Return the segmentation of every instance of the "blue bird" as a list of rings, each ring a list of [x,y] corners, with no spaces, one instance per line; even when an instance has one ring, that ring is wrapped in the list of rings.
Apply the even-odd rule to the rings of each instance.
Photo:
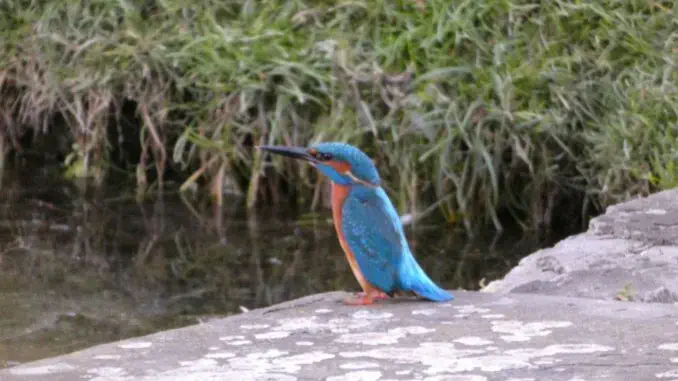
[[[371,159],[363,152],[354,146],[343,143],[331,142],[317,144],[307,148],[272,146],[260,146],[256,148],[272,153],[307,161],[331,180],[331,200],[334,224],[341,246],[345,253],[350,266],[363,291],[355,296],[344,301],[348,305],[365,305],[372,304],[374,300],[392,297],[397,294],[412,292],[425,299],[438,302],[451,301],[453,296],[433,282],[418,264],[409,247],[399,216],[386,193],[380,185],[381,181],[379,174]]]

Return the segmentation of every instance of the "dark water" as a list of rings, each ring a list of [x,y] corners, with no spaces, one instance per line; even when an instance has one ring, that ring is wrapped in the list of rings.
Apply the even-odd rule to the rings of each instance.
[[[30,184],[5,183],[0,193],[0,367],[66,353],[100,343],[182,326],[315,293],[333,290],[358,290],[357,286],[336,239],[328,209],[305,215],[285,208],[271,208],[251,213],[244,211],[242,198],[227,199],[222,209],[165,196],[163,201],[139,203],[129,198],[109,194],[84,198],[71,186],[64,184],[44,184],[34,181]],[[467,241],[452,225],[429,226],[422,221],[407,230],[413,251],[430,276],[447,288],[478,289],[481,282],[500,278],[525,255],[549,243],[513,234]]]

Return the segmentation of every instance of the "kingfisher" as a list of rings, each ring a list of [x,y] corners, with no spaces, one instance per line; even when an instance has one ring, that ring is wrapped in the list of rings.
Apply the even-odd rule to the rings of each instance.
[[[308,162],[331,181],[331,202],[333,221],[339,241],[352,271],[363,291],[343,301],[348,305],[371,305],[376,300],[386,299],[396,295],[412,293],[424,299],[437,302],[453,301],[453,295],[443,289],[431,280],[418,263],[410,250],[399,216],[387,194],[381,186],[380,176],[372,160],[363,152],[356,147],[345,143],[335,142],[324,142],[307,147],[257,146],[261,150]]]

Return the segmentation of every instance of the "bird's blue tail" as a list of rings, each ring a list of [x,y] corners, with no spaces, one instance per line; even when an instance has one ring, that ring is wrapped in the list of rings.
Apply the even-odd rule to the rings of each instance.
[[[414,292],[419,296],[432,301],[441,302],[450,301],[454,299],[453,295],[436,284],[428,277],[418,264],[414,263],[414,275],[410,280],[409,285],[409,289]]]

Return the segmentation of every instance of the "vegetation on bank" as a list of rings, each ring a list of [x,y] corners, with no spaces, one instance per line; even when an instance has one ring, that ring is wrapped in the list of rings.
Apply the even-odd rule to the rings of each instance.
[[[527,226],[550,226],[556,218],[572,219],[627,197],[677,185],[678,105],[676,64],[678,57],[678,6],[672,1],[627,0],[481,1],[414,0],[402,1],[240,1],[116,0],[0,1],[0,166],[29,154],[64,164],[65,175],[88,178],[98,184],[120,173],[136,178],[138,192],[161,188],[168,177],[189,188],[195,185],[210,191],[217,198],[229,189],[243,193],[249,205],[294,198],[319,204],[323,197],[312,169],[289,161],[265,158],[252,148],[256,143],[303,145],[318,141],[343,140],[360,146],[374,158],[401,213],[434,211],[451,221],[461,222],[470,233],[487,224],[516,221]]]

